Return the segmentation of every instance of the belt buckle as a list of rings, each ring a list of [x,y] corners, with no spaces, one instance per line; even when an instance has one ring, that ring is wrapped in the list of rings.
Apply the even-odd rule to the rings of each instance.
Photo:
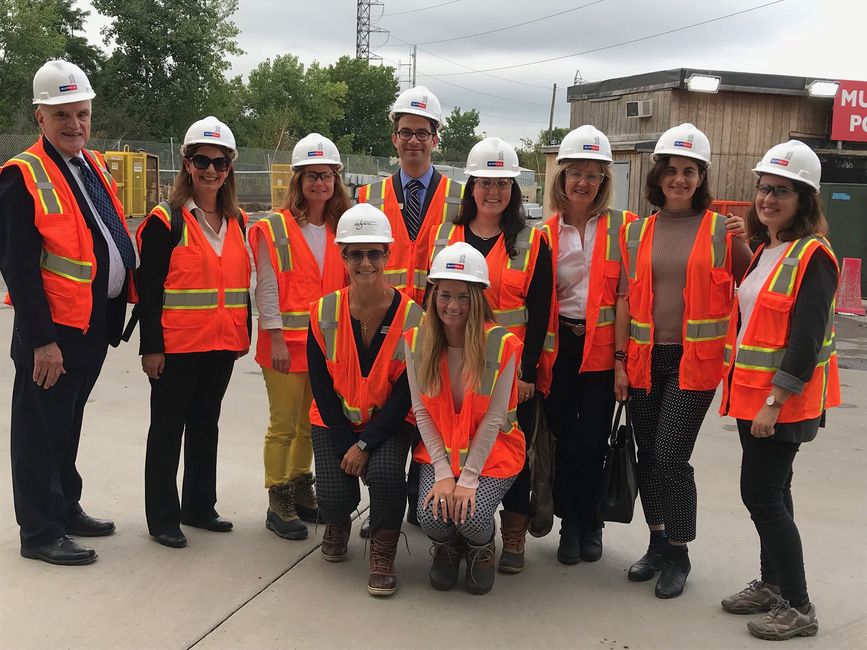
[[[586,328],[585,324],[578,324],[570,326],[574,334],[578,337],[584,336],[585,332],[586,332]]]

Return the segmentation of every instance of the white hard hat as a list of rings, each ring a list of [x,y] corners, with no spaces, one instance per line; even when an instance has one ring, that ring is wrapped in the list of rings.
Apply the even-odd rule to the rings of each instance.
[[[93,99],[96,95],[86,75],[80,67],[64,60],[52,60],[45,63],[35,74],[33,80],[33,104],[57,105]]]
[[[821,164],[817,154],[804,143],[797,140],[792,140],[776,145],[767,151],[761,160],[753,170],[757,175],[766,174],[771,174],[783,177],[806,184],[816,191],[820,191]]]
[[[433,120],[438,127],[442,122],[442,111],[438,98],[424,86],[416,86],[401,93],[397,98],[389,114],[390,121],[395,122],[398,115],[403,114],[415,114]]]
[[[336,165],[341,169],[343,168],[339,152],[335,144],[328,138],[318,133],[311,133],[298,141],[293,150],[292,157],[292,167],[297,168],[303,166],[319,164]]]
[[[458,280],[480,284],[486,288],[490,287],[489,273],[486,259],[477,249],[465,242],[456,242],[440,251],[433,259],[428,277],[429,280],[440,280],[447,279]]]
[[[699,160],[709,165],[711,153],[709,140],[703,132],[690,123],[684,123],[669,129],[662,134],[656,144],[652,158],[655,163],[661,157],[673,155],[687,157]]]
[[[338,221],[336,232],[335,243],[341,244],[362,243],[393,243],[393,239],[391,226],[386,215],[379,209],[367,203],[360,203],[346,210]]]
[[[591,125],[583,125],[567,133],[561,142],[557,157],[556,162],[578,160],[596,160],[610,163],[613,159],[610,142],[605,134]]]
[[[507,142],[497,137],[488,137],[477,143],[469,152],[466,165],[465,174],[469,176],[480,177],[509,177],[514,178],[520,176],[520,168],[517,154],[514,148]]]
[[[236,141],[230,128],[214,116],[209,116],[193,123],[187,130],[181,149],[181,155],[186,156],[189,146],[199,144],[209,144],[223,147],[231,150],[231,160],[237,159]]]

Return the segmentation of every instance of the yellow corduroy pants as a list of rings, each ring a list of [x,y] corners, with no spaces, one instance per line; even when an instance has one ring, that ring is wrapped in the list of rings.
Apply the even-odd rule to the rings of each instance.
[[[313,456],[309,411],[312,400],[312,393],[308,372],[293,372],[285,374],[266,368],[262,368],[264,379],[269,400],[270,422],[265,436],[264,451],[265,487],[283,484],[303,474],[310,473]]]

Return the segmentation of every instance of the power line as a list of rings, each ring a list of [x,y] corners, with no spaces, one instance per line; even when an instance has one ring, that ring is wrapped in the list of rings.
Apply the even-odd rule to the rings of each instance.
[[[494,67],[468,72],[441,73],[433,76],[454,76],[479,73],[484,73],[501,70],[512,69],[556,61],[615,48],[648,40],[661,36],[668,35],[700,26],[720,21],[725,19],[744,14],[784,2],[786,0],[774,0],[761,5],[708,20],[698,22],[682,27],[664,31],[659,33],[597,48],[590,49],[575,53],[525,63]]]
[[[480,117],[492,118],[497,119],[524,123],[537,124],[544,127],[544,120],[524,120],[516,118],[511,118],[503,116],[491,114],[486,112],[479,112]],[[446,104],[442,104],[443,107],[448,108],[461,108],[455,106]]]
[[[533,106],[538,106],[547,107],[547,104],[544,104],[536,102],[530,102],[483,92],[447,81],[439,79],[436,79],[437,82],[447,84],[461,89],[466,91],[475,93],[489,97],[512,102],[525,104]],[[434,78],[433,76],[418,72],[418,76],[423,77]]]
[[[381,18],[390,16],[394,16],[415,13],[432,9],[440,7],[447,5],[453,4],[461,0],[449,0],[449,1],[429,6],[416,9],[383,14],[379,17]]]

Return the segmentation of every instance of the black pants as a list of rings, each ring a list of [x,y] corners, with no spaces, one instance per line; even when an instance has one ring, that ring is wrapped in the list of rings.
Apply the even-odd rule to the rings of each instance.
[[[782,597],[798,608],[809,603],[805,574],[802,545],[798,529],[794,521],[794,512],[791,488],[793,462],[800,445],[792,442],[779,441],[772,438],[755,438],[750,433],[751,421],[737,420],[743,454],[742,459],[740,485],[742,499],[750,514],[760,538],[761,548],[760,557],[761,577],[764,582],[780,586]]]
[[[149,532],[152,536],[177,529],[181,520],[208,520],[215,517],[218,425],[222,402],[232,374],[236,352],[222,351],[165,355],[165,369],[158,380],[151,379],[151,419],[147,442],[145,473],[145,507]],[[177,477],[182,437],[184,442],[184,472],[182,494],[180,501],[177,490]]]
[[[79,502],[82,490],[82,479],[75,467],[85,406],[99,375],[105,355],[104,351],[94,365],[86,368],[69,368],[48,391],[40,387],[33,381],[33,367],[15,365],[11,414],[11,457],[14,503],[22,547],[35,547],[65,535],[65,522],[72,516],[82,511]]]
[[[363,478],[370,493],[370,529],[400,530],[407,504],[406,479],[405,469],[408,450],[416,432],[415,426],[403,422],[398,431],[370,450]],[[359,479],[346,473],[339,467],[348,447],[337,440],[327,427],[312,426],[312,436],[316,473],[317,496],[322,518],[326,523],[335,524],[346,522],[359,504],[361,499]]]
[[[559,330],[558,353],[554,366],[551,391],[545,403],[549,425],[556,440],[553,494],[555,514],[563,520],[565,525],[575,526],[584,531],[592,531],[602,526],[596,515],[601,489],[603,466],[612,422],[615,403],[613,370],[579,373],[586,336],[577,337],[570,328],[561,326]]]
[[[683,350],[681,345],[653,345],[651,365],[651,390],[648,394],[644,389],[630,389],[631,413],[637,446],[639,490],[646,521],[650,525],[665,525],[669,540],[684,543],[694,540],[696,535],[697,494],[693,468],[689,463],[701,425],[714,396],[715,390],[697,391],[679,389],[679,365]]]
[[[525,460],[523,468],[515,478],[514,482],[506,493],[502,500],[502,506],[505,511],[531,516],[535,514],[530,499],[532,485],[528,461],[529,457],[525,453]],[[517,417],[518,423],[525,435],[526,440],[534,419],[534,414],[533,410],[538,402],[532,399],[517,405]]]

